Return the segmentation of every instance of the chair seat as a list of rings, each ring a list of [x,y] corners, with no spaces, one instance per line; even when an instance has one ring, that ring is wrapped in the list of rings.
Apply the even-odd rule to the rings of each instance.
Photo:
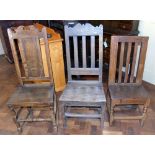
[[[103,86],[101,85],[95,85],[91,84],[93,85],[88,84],[90,85],[84,84],[68,83],[65,89],[59,99],[59,101],[68,102],[77,102],[86,103],[84,102],[89,103],[99,103],[97,102],[101,103],[106,101],[105,94],[103,88]]]
[[[136,102],[146,102],[146,101],[148,98],[149,97],[147,92],[143,86],[141,85],[110,85],[109,88],[111,99],[116,101],[112,101],[116,103],[118,102],[120,103],[121,102],[123,103],[128,101],[129,103],[131,102],[135,102],[136,105]]]
[[[16,91],[13,94],[8,101],[7,103],[8,107],[9,105],[14,106],[26,107],[31,106],[47,106],[49,104],[53,103],[53,91],[54,91],[52,86],[31,86],[25,87],[25,86],[23,87],[17,87]]]

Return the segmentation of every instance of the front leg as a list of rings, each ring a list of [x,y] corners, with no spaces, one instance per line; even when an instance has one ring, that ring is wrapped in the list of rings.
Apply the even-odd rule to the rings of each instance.
[[[22,108],[19,108],[16,112],[16,108],[13,106],[9,106],[9,108],[13,113],[14,114],[13,119],[14,123],[16,124],[18,133],[21,133],[22,131],[22,127],[19,121],[18,122],[19,115],[22,110]]]

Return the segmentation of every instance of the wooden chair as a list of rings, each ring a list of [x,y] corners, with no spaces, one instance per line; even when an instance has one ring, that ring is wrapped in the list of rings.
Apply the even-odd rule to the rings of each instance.
[[[88,23],[84,25],[78,24],[73,27],[69,27],[66,24],[64,28],[65,32],[66,54],[67,63],[68,77],[68,83],[65,89],[59,99],[59,105],[60,112],[59,110],[60,118],[60,123],[64,128],[66,125],[66,119],[69,118],[75,117],[80,118],[78,117],[89,118],[97,118],[101,120],[101,127],[103,127],[104,119],[104,106],[106,101],[104,92],[102,84],[102,75],[103,53],[103,26],[101,25],[98,27],[93,27],[92,25]],[[95,114],[78,113],[72,112],[70,111],[75,107],[87,107],[85,108],[94,107],[95,109],[99,108],[99,113]],[[86,80],[81,80],[82,76],[86,76],[86,75],[90,76],[95,75],[99,78],[98,79],[92,80],[86,78]],[[91,66],[88,66],[87,58],[89,57],[89,53],[90,51],[91,62]],[[95,51],[95,45],[97,45],[99,45],[99,50],[100,51]],[[89,52],[87,48],[86,50],[87,43],[88,43],[91,49]],[[72,50],[71,48],[71,38],[74,46]],[[71,57],[72,53],[74,55],[73,64],[71,58]],[[95,56],[97,52],[98,52],[99,58],[95,57]],[[78,78],[76,79],[72,76],[77,76]],[[99,41],[97,42],[99,43],[95,44],[95,41]],[[82,56],[80,59],[80,51]],[[81,49],[80,46],[80,40],[81,42]],[[82,65],[80,65],[80,62],[82,62]],[[88,41],[86,40],[89,39]],[[98,36],[98,40],[97,39]]]
[[[30,122],[39,121],[39,122],[46,121],[54,122],[53,123],[56,128],[56,123],[55,119],[56,115],[56,97],[53,84],[51,66],[49,52],[47,37],[46,29],[45,27],[40,31],[32,25],[28,26],[20,26],[17,28],[9,28],[8,31],[9,38],[12,50],[15,65],[17,74],[20,84],[20,85],[10,98],[7,103],[8,107],[13,111],[15,115],[14,120],[17,126],[18,131],[21,132],[23,126],[25,122]],[[49,73],[49,76],[45,76],[42,54],[40,46],[40,41],[44,42],[45,46],[45,56],[46,56]],[[48,118],[37,116],[37,119],[33,114],[34,110],[49,110],[50,114]],[[26,115],[23,119],[23,111],[27,111]]]
[[[144,68],[146,54],[148,41],[148,37],[132,36],[112,36],[111,41],[110,59],[109,78],[108,85],[109,85],[107,101],[108,103],[108,108],[110,116],[110,123],[111,125],[113,121],[117,119],[130,119],[141,120],[141,126],[143,126],[144,120],[146,116],[147,109],[149,105],[150,101],[150,99],[147,92],[143,86],[142,84],[142,80]],[[137,109],[133,108],[133,107],[125,111],[120,110],[122,106],[123,105],[130,105],[139,107]]]

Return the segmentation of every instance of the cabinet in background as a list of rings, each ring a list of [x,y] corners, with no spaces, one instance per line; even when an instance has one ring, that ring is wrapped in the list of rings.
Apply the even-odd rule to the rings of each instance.
[[[104,28],[104,33],[103,35],[104,41],[107,46],[104,46],[104,54],[103,52],[104,64],[105,62],[108,66],[109,64],[110,54],[110,50],[111,36],[114,35],[120,35],[133,36],[137,36],[139,33],[138,29],[139,21],[137,20],[94,20],[90,21],[91,24],[96,25],[102,24]]]

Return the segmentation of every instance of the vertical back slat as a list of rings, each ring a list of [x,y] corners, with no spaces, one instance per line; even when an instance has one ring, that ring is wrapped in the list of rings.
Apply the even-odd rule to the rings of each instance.
[[[99,35],[99,82],[102,82],[102,73],[103,59],[103,35]]]
[[[86,54],[86,36],[82,36],[82,53],[83,67],[86,68],[87,67],[87,63]]]
[[[121,48],[119,62],[119,68],[118,79],[118,83],[121,83],[122,77],[122,69],[123,65],[124,51],[125,43],[123,43],[125,42],[121,43]]]
[[[116,71],[117,58],[118,44],[118,40],[116,36],[112,36],[111,39],[111,43],[110,48],[111,46],[110,53],[110,62],[109,73],[109,77],[108,84],[110,85],[115,83],[115,79]]]
[[[78,68],[79,66],[78,52],[78,45],[77,40],[77,36],[73,36],[74,52],[74,60],[75,68]]]
[[[135,69],[136,65],[135,67],[137,54],[138,47],[138,43],[136,41],[134,48],[133,58],[132,63],[131,73],[130,78],[130,82],[132,83],[133,82]]]
[[[91,68],[95,68],[95,36],[91,36]]]
[[[127,83],[128,77],[128,73],[130,61],[131,47],[132,43],[130,42],[129,41],[128,46],[127,54],[126,65],[125,74],[124,83]]]
[[[146,55],[147,46],[148,42],[148,38],[143,38],[141,46],[140,55],[138,66],[136,79],[136,83],[142,83],[143,74],[145,61]]]

